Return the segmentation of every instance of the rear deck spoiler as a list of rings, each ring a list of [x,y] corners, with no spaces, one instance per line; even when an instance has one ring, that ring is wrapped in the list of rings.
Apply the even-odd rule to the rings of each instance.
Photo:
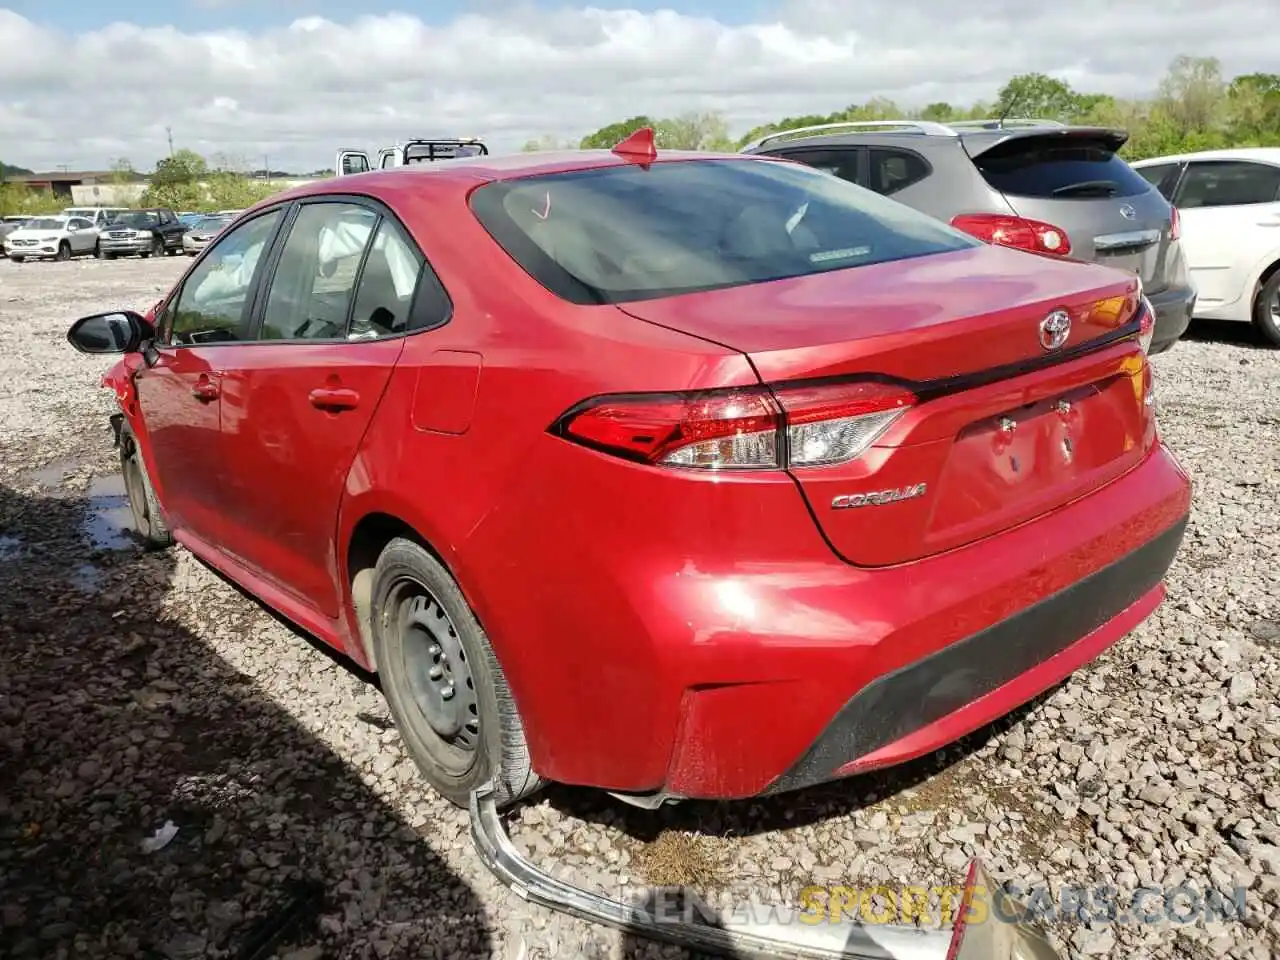
[[[1114,153],[1119,151],[1129,139],[1129,132],[1125,129],[1101,127],[1050,127],[1011,129],[985,130],[980,134],[970,134],[963,137],[962,142],[968,155],[975,158],[998,148],[1008,149],[1008,144],[1029,145],[1028,141],[1042,141],[1047,144],[1066,143],[1074,141],[1098,143]]]

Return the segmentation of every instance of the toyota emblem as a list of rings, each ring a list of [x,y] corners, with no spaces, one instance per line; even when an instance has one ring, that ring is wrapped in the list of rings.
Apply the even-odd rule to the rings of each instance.
[[[1041,345],[1046,351],[1058,349],[1065,344],[1070,334],[1071,322],[1069,315],[1065,310],[1056,310],[1048,315],[1040,324],[1039,331],[1039,340]]]
[[[1119,212],[1122,217],[1128,220],[1135,220],[1137,215],[1135,208],[1127,203],[1120,206]]]

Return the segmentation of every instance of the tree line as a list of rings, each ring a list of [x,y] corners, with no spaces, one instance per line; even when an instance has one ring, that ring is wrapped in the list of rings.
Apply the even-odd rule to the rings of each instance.
[[[1125,128],[1131,135],[1121,154],[1128,160],[1212,149],[1251,146],[1280,146],[1280,74],[1253,73],[1224,78],[1219,60],[1181,55],[1174,58],[1152,96],[1144,99],[1124,99],[1105,93],[1077,91],[1063,81],[1038,72],[1014,76],[1000,90],[994,101],[961,106],[939,101],[920,108],[903,108],[891,100],[878,97],[831,113],[787,117],[755,127],[739,138],[731,138],[726,120],[717,113],[690,113],[672,119],[639,115],[607,125],[574,143],[546,137],[525,143],[524,151],[556,149],[607,149],[638,128],[653,127],[659,149],[735,151],[763,135],[797,127],[839,122],[911,119],[946,121],[993,119],[1003,116],[1055,120],[1063,123]]]
[[[280,190],[280,185],[251,177],[226,158],[211,161],[191,149],[178,149],[170,156],[159,161],[148,177],[149,183],[135,202],[111,202],[110,206],[165,207],[175,210],[199,212],[246,208]],[[68,205],[64,198],[55,197],[50,191],[31,189],[20,183],[0,183],[0,215],[53,213]],[[113,186],[136,184],[140,178],[130,162],[124,159],[113,162],[107,184]],[[21,168],[6,167],[11,172]]]

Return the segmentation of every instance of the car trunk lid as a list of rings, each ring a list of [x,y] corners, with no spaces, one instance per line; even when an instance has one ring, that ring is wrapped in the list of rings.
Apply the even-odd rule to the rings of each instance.
[[[1154,426],[1146,400],[1148,368],[1140,348],[1128,334],[1139,297],[1133,279],[1090,265],[985,245],[952,253],[623,305],[635,317],[722,344],[745,353],[786,410],[792,396],[836,382],[890,383],[910,390],[915,399],[861,454],[846,462],[789,468],[822,532],[835,551],[850,563],[872,566],[910,561],[979,540],[1056,508],[1132,468],[1154,441]],[[1068,315],[1071,330],[1060,345],[1043,332],[1042,322],[1059,310]]]
[[[989,185],[1000,192],[1017,216],[1052,224],[1068,235],[1072,257],[1122,269],[1141,277],[1148,294],[1168,287],[1169,249],[1173,234],[1172,209],[1161,194],[1116,154],[1127,140],[1126,132],[1095,127],[1008,131],[994,137],[988,133],[963,138],[964,147]]]

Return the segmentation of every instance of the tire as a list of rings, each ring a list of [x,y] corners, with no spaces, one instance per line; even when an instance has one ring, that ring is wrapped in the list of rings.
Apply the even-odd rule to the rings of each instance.
[[[21,256],[11,256],[7,259],[14,263],[21,263],[25,261],[25,257]]]
[[[56,253],[54,259],[59,262],[64,262],[72,259],[72,252],[70,246],[66,241],[60,242]]]
[[[100,260],[106,258],[102,250],[100,242],[95,243],[94,254],[95,258]]]
[[[164,519],[147,470],[139,451],[134,433],[126,420],[121,424],[120,439],[120,453],[121,469],[136,531],[146,547],[150,549],[164,549],[174,542],[172,534]]]
[[[421,545],[398,537],[386,546],[375,565],[371,608],[374,653],[381,685],[406,748],[429,784],[451,803],[466,808],[471,791],[493,777],[497,804],[507,806],[537,790],[543,782],[532,771],[523,725],[500,665],[483,629],[447,569]],[[426,716],[435,711],[435,726]]]
[[[1254,304],[1254,325],[1271,345],[1280,347],[1280,269],[1277,269],[1262,286]]]

